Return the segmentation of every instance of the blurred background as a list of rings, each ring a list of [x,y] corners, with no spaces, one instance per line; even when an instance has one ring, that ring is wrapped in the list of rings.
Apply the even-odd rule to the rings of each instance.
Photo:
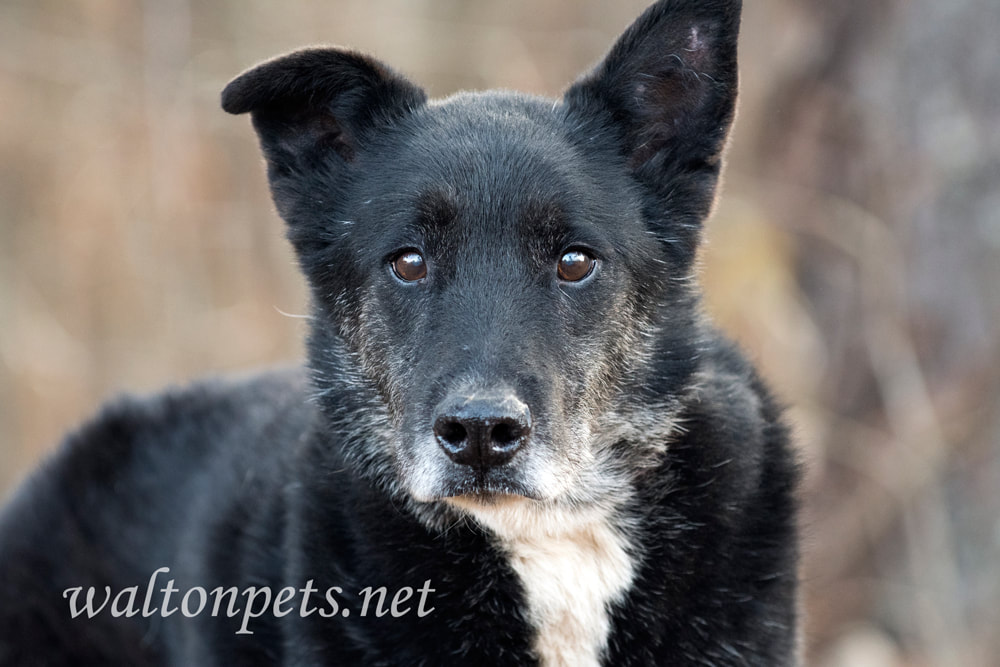
[[[787,404],[806,467],[803,578],[809,663],[825,667],[1000,666],[1000,336],[1000,4],[993,0],[754,0],[746,5],[741,50],[742,100],[720,204],[708,228],[702,271],[711,313],[743,344]],[[76,424],[116,391],[147,391],[204,374],[237,371],[301,358],[302,343],[305,291],[267,193],[263,168],[248,120],[226,116],[218,107],[218,93],[231,76],[260,60],[305,44],[336,43],[375,53],[440,96],[465,88],[506,87],[554,96],[595,61],[645,5],[644,0],[328,0],[126,1],[0,0],[0,494],[5,495]]]

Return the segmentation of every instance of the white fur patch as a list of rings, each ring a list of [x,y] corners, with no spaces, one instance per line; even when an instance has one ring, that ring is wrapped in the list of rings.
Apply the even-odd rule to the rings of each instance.
[[[485,526],[497,534],[508,551],[512,568],[518,574],[526,594],[530,620],[538,632],[535,649],[544,667],[587,667],[598,666],[610,632],[609,606],[621,598],[631,585],[634,576],[635,562],[626,539],[613,522],[614,510],[603,508],[584,510],[566,510],[515,497],[490,506],[460,498],[452,498],[451,502],[470,513]]]

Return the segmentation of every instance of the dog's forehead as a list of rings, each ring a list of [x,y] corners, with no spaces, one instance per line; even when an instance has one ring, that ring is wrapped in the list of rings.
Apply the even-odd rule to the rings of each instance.
[[[536,142],[540,140],[557,138],[560,130],[561,108],[559,104],[548,99],[510,91],[482,91],[478,92],[463,92],[441,99],[432,100],[419,113],[430,125],[484,140],[484,134],[495,138],[518,139]]]
[[[468,245],[476,241],[545,246],[558,245],[563,237],[577,236],[595,246],[608,242],[620,247],[643,232],[637,197],[622,164],[607,146],[582,145],[564,106],[554,100],[508,92],[489,91],[478,93],[463,93],[419,107],[379,137],[364,160],[369,160],[354,198],[355,212],[388,223],[401,234],[417,226],[420,234],[432,233],[465,240]],[[371,238],[373,244],[388,237]]]
[[[412,175],[413,179],[435,185],[448,185],[460,191],[472,189],[479,199],[492,195],[507,196],[567,187],[566,178],[581,171],[576,163],[580,160],[572,149],[563,128],[560,111],[551,101],[512,93],[488,92],[484,93],[464,93],[431,103],[415,113],[405,132],[394,135],[399,144],[389,149],[393,161]]]

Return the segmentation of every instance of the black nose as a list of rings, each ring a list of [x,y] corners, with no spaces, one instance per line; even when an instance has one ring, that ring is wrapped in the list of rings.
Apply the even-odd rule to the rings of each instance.
[[[438,406],[434,427],[436,437],[441,447],[454,462],[483,470],[506,464],[523,445],[532,427],[528,406],[511,394],[493,396],[482,395],[449,397]]]

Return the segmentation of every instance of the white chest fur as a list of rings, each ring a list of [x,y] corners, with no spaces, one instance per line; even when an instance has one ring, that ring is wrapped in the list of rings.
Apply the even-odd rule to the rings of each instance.
[[[544,667],[589,667],[598,665],[610,631],[609,607],[627,591],[633,579],[635,564],[626,540],[610,521],[610,512],[534,511],[522,502],[486,508],[466,506],[482,523],[496,532],[508,550],[511,565],[524,587],[531,621],[537,629],[536,651]]]

